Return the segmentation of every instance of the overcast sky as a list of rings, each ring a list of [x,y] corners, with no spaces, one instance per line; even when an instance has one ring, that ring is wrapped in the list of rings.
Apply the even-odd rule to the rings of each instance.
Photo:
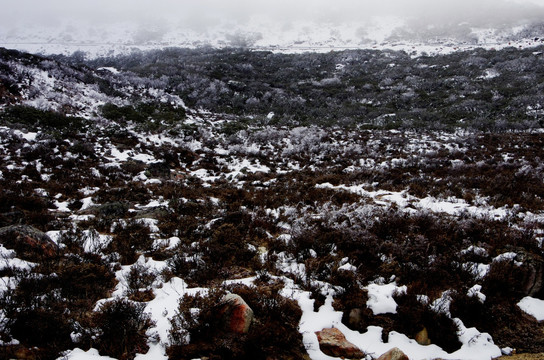
[[[544,19],[544,0],[269,0],[265,1],[257,0],[0,0],[0,30],[30,24],[41,24],[53,26],[64,19],[76,23],[90,22],[103,26],[120,22],[131,22],[140,24],[169,23],[177,26],[204,27],[226,20],[243,25],[253,19],[260,18],[268,21],[286,24],[303,21],[336,23],[349,22],[364,22],[374,17],[390,15],[417,22],[424,25],[437,25],[447,22],[467,22],[473,25],[497,24],[506,23],[510,24],[526,20]]]

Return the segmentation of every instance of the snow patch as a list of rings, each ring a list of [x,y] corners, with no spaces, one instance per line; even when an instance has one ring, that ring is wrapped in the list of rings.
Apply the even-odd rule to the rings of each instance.
[[[528,296],[522,299],[517,305],[521,310],[528,314],[532,316],[538,321],[544,321],[544,300],[539,299]]]
[[[406,293],[408,287],[404,286],[398,287],[395,282],[389,284],[382,285],[376,284],[370,284],[365,288],[368,292],[368,300],[366,304],[368,308],[372,310],[374,315],[390,313],[396,314],[397,304],[393,298],[394,295]]]

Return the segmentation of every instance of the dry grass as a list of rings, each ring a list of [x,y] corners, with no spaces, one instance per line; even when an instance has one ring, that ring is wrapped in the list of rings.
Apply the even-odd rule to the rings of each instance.
[[[502,356],[497,359],[512,360],[540,360],[544,359],[544,353],[537,353],[533,354],[517,354],[509,356]]]

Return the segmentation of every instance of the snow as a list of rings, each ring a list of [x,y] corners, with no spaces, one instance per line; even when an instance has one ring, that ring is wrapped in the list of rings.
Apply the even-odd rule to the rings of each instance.
[[[92,200],[92,197],[87,197],[82,199],[81,200],[81,201],[83,204],[80,210],[84,210],[88,209],[94,205],[95,205]]]
[[[165,344],[169,344],[168,334],[171,327],[170,320],[176,313],[179,301],[185,294],[192,295],[196,295],[197,293],[206,294],[209,289],[201,288],[188,288],[187,284],[180,278],[174,277],[169,282],[164,283],[162,287],[154,290],[155,298],[147,303],[145,310],[155,322],[155,327],[148,330],[148,334],[158,334],[161,343]]]
[[[471,268],[472,272],[477,278],[478,279],[482,279],[489,273],[490,269],[491,266],[488,264],[473,264],[473,266]]]
[[[158,220],[157,219],[149,218],[140,218],[139,220],[138,218],[138,223],[143,224],[141,225],[146,225],[149,229],[151,233],[158,233],[159,231],[159,229],[157,225],[158,224]]]
[[[78,348],[68,351],[65,355],[58,358],[58,360],[114,360],[116,359],[106,356],[101,356],[96,349],[92,348],[87,351],[82,350]]]
[[[159,200],[152,200],[147,204],[142,206],[138,206],[136,207],[143,208],[153,208],[160,207],[162,206],[167,207],[169,203],[167,200],[161,199],[157,199]]]
[[[113,67],[99,67],[101,68],[96,69],[100,71],[101,70],[105,70],[110,72],[114,74],[119,74],[120,72],[120,71]]]
[[[11,269],[24,271],[22,270],[30,271],[35,264],[15,257],[15,251],[10,249],[5,248],[1,243],[0,245],[0,270]],[[0,282],[0,290],[2,290],[2,282]]]
[[[372,310],[374,315],[390,313],[396,313],[397,304],[393,298],[394,295],[399,294],[406,293],[408,287],[404,286],[398,287],[395,282],[388,284],[383,285],[375,284],[369,284],[366,288],[368,292],[368,300],[366,304],[368,308]]]
[[[348,341],[360,348],[363,352],[375,359],[392,348],[397,347],[403,351],[411,360],[423,360],[439,358],[446,360],[462,359],[467,360],[478,360],[491,359],[501,355],[501,350],[493,342],[490,335],[486,333],[481,333],[475,328],[466,328],[460,319],[454,319],[459,329],[458,333],[462,346],[459,350],[449,354],[436,345],[421,346],[414,340],[394,331],[389,333],[387,343],[382,340],[383,328],[375,326],[368,326],[366,332],[362,333],[350,329],[341,322],[343,312],[335,311],[332,306],[333,298],[332,291],[328,295],[324,304],[317,311],[313,310],[314,299],[310,299],[310,293],[298,289],[290,279],[284,279],[286,285],[281,294],[297,301],[303,312],[298,329],[303,336],[303,341],[311,360],[328,360],[337,359],[321,352],[315,332],[327,328],[336,327],[343,333]],[[397,289],[396,284],[388,284],[381,287],[382,293],[389,293]]]
[[[528,314],[532,316],[538,321],[544,321],[544,300],[539,299],[528,296],[522,299],[517,305],[521,310]]]
[[[106,248],[113,239],[112,235],[99,234],[98,232],[91,230],[83,230],[83,248],[85,252],[90,253],[99,253],[102,249]]]
[[[448,315],[446,316],[451,317],[450,308],[451,303],[452,301],[451,292],[452,291],[448,290],[442,293],[440,298],[438,298],[431,303],[430,305],[431,309],[438,313],[442,313]]]
[[[28,141],[35,141],[37,137],[38,133],[34,132],[29,132],[23,133],[22,131],[18,130],[14,130],[13,133],[21,138],[22,138]]]
[[[70,212],[70,209],[68,208],[69,202],[67,201],[62,202],[56,201],[55,200],[54,204],[59,212]]]
[[[154,162],[155,158],[151,155],[139,153],[136,153],[132,150],[127,150],[121,151],[114,146],[112,146],[111,150],[111,155],[106,157],[110,159],[110,160],[120,162],[125,162],[128,160],[134,160],[141,161],[148,164]]]
[[[257,163],[253,164],[247,159],[238,160],[237,159],[227,165],[231,172],[227,174],[227,177],[235,178],[245,173],[254,173],[261,172],[266,173],[270,172],[270,168],[264,165],[261,165],[257,160]]]
[[[507,252],[502,254],[501,254],[494,258],[493,261],[494,262],[502,262],[500,261],[512,262],[517,266],[521,266],[522,264],[522,262],[516,261],[517,253],[513,252]]]
[[[335,186],[329,183],[322,183],[314,185],[318,188],[341,190],[351,192],[366,197],[372,198],[376,204],[386,206],[395,205],[407,211],[414,211],[414,209],[454,215],[459,215],[466,212],[472,215],[483,217],[491,217],[497,219],[503,219],[509,214],[506,208],[498,208],[471,205],[467,204],[465,200],[452,197],[445,199],[439,199],[429,196],[421,199],[411,195],[405,190],[396,192],[392,191],[379,190],[373,191],[365,190],[372,184],[363,184],[347,186],[342,184]],[[383,166],[389,166],[386,162]]]
[[[356,271],[357,268],[349,263],[346,263],[338,268],[339,270],[350,271]]]
[[[472,297],[476,297],[481,302],[479,303],[484,303],[486,299],[486,295],[481,292],[482,286],[480,285],[475,285],[469,289],[467,293],[467,296]]]

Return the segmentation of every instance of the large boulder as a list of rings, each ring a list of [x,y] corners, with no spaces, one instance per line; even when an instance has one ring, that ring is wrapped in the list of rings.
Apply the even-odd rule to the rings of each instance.
[[[33,261],[42,258],[50,258],[56,256],[58,252],[58,246],[43,232],[29,225],[14,225],[0,228],[0,244],[7,248],[15,250],[17,256],[23,259]]]
[[[233,294],[226,294],[222,300],[219,309],[219,314],[222,319],[225,330],[231,333],[239,334],[243,334],[248,332],[254,317],[253,311],[243,299],[239,295]]]
[[[336,328],[326,328],[321,331],[316,332],[320,348],[323,353],[330,356],[352,359],[361,359],[365,357],[365,355],[358,347],[346,340],[344,334]]]
[[[379,357],[377,360],[410,360],[407,355],[403,353],[400,349],[395,347],[390,350]]]

